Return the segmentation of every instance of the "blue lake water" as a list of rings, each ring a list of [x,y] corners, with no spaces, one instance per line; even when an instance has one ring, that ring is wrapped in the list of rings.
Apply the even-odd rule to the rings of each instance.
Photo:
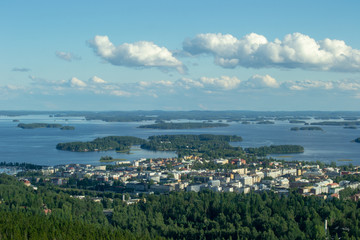
[[[13,162],[24,162],[43,165],[53,165],[74,163],[98,165],[100,157],[105,155],[130,160],[142,158],[170,157],[177,156],[172,152],[155,152],[143,150],[135,147],[130,154],[118,153],[114,151],[100,152],[77,152],[59,151],[55,147],[58,142],[89,141],[97,137],[114,136],[134,136],[146,139],[148,136],[166,134],[201,134],[205,133],[214,134],[238,135],[243,137],[243,142],[231,144],[236,146],[249,147],[254,147],[285,144],[296,144],[304,146],[305,153],[288,155],[287,160],[321,161],[327,163],[335,160],[339,166],[350,162],[339,162],[338,159],[351,159],[353,165],[360,165],[360,144],[350,141],[360,136],[360,129],[345,129],[340,126],[320,126],[325,131],[290,131],[291,127],[303,125],[291,124],[286,121],[276,121],[276,124],[252,124],[230,123],[229,127],[186,130],[173,130],[141,129],[136,127],[143,124],[138,122],[122,123],[111,123],[100,121],[87,121],[80,117],[56,118],[40,115],[27,115],[29,116],[10,117],[0,116],[0,161]],[[75,131],[66,131],[58,129],[22,129],[17,127],[18,122],[12,122],[16,119],[23,123],[33,123],[38,122],[51,123],[75,126]]]

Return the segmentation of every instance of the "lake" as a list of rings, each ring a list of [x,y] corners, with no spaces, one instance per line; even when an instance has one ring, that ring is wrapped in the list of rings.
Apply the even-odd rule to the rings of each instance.
[[[98,137],[113,136],[133,136],[145,139],[149,136],[167,134],[214,134],[237,135],[243,137],[243,142],[231,143],[235,146],[248,147],[255,147],[285,144],[294,144],[304,146],[305,150],[303,154],[285,154],[287,160],[321,161],[327,163],[334,161],[339,165],[351,163],[355,165],[360,165],[360,144],[350,141],[360,136],[360,129],[345,129],[341,126],[320,126],[325,131],[290,131],[291,127],[304,126],[300,124],[291,124],[287,121],[275,121],[275,124],[252,124],[230,123],[229,127],[208,128],[204,129],[168,130],[136,128],[145,122],[127,122],[123,123],[98,121],[96,120],[88,121],[81,117],[74,117],[60,118],[41,115],[29,115],[14,117],[0,116],[0,161],[13,162],[24,162],[49,166],[74,163],[99,165],[100,156],[109,156],[131,160],[143,158],[173,157],[177,155],[172,152],[156,152],[144,150],[134,146],[130,154],[118,153],[114,151],[100,152],[76,152],[60,151],[55,148],[56,144],[61,142],[84,141],[89,141]],[[18,122],[13,122],[14,118],[23,123],[56,123],[75,127],[75,131],[67,130],[41,128],[37,129],[22,129],[17,127]],[[348,158],[353,161],[337,161]],[[280,158],[285,156],[277,156]]]

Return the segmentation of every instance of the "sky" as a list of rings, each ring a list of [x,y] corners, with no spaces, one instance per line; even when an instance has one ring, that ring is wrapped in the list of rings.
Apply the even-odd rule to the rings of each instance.
[[[0,110],[81,110],[100,111],[117,110],[236,110],[281,111],[308,110],[337,111],[360,111],[360,60],[359,1],[287,1],[283,0],[243,1],[187,1],[149,0],[115,1],[88,1],[1,0],[0,5]]]

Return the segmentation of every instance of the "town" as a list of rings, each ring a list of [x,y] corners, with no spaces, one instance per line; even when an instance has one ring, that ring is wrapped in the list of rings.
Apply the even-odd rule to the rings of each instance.
[[[36,188],[36,184],[45,183],[52,184],[63,188],[91,190],[97,192],[111,192],[125,194],[129,197],[123,200],[130,204],[140,201],[140,197],[149,194],[165,194],[175,191],[191,191],[198,192],[207,189],[216,192],[231,192],[247,194],[253,192],[271,191],[282,196],[288,195],[290,190],[294,190],[305,196],[315,196],[325,199],[340,198],[340,192],[347,188],[354,190],[360,186],[360,182],[346,180],[345,176],[360,176],[357,167],[336,167],[336,164],[327,165],[316,163],[289,162],[266,158],[260,159],[257,163],[253,162],[248,163],[245,159],[238,158],[234,159],[223,159],[205,160],[193,155],[181,158],[141,159],[133,161],[118,161],[111,165],[101,165],[97,166],[77,164],[62,165],[51,167],[42,167],[36,170],[24,170],[16,175],[27,185]],[[83,195],[75,195],[74,197],[82,199],[87,197],[86,191],[82,191]],[[360,195],[353,194],[352,198],[355,200],[359,199]],[[102,200],[95,197],[94,201]],[[210,166],[211,170],[205,166]]]

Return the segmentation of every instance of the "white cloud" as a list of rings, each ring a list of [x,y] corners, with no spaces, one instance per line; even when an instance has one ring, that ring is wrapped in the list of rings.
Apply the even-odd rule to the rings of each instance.
[[[131,94],[127,92],[119,90],[115,90],[110,92],[111,95],[120,96],[131,96]]]
[[[69,82],[71,87],[74,87],[83,88],[87,86],[87,84],[81,80],[75,77],[73,77]]]
[[[96,76],[93,76],[93,77],[89,79],[89,82],[97,84],[102,84],[106,83],[106,81]]]
[[[9,85],[5,86],[0,86],[0,91],[3,96],[32,95],[63,96],[75,96],[79,95],[88,97],[103,96],[110,96],[120,99],[125,97],[141,101],[145,99],[148,101],[157,99],[163,102],[175,102],[181,99],[198,99],[202,102],[215,102],[230,98],[236,101],[242,96],[253,97],[259,93],[254,94],[254,92],[261,91],[261,96],[265,95],[269,97],[293,96],[294,98],[300,94],[329,96],[333,95],[342,96],[346,98],[354,98],[359,95],[360,89],[360,80],[352,79],[347,79],[334,81],[322,80],[310,80],[294,81],[290,80],[278,81],[274,78],[268,75],[255,75],[246,80],[241,81],[238,77],[232,76],[208,77],[201,77],[196,79],[182,78],[175,81],[160,80],[158,81],[142,81],[135,83],[112,83],[98,77],[94,76],[85,81],[80,80],[76,77],[66,80],[59,80],[55,81],[31,76],[32,81],[30,85],[26,86]],[[192,100],[188,100],[189,105]]]
[[[279,83],[276,80],[276,79],[268,75],[263,76],[259,75],[254,75],[247,80],[249,81],[244,82],[243,86],[253,88],[277,88],[279,87]]]
[[[352,48],[346,45],[344,41],[327,39],[318,41],[306,35],[299,33],[295,33],[286,35],[283,40],[276,39],[270,43],[264,36],[253,33],[247,35],[240,39],[228,34],[220,34],[208,33],[198,35],[194,38],[185,40],[183,44],[183,49],[187,52],[193,55],[202,54],[210,54],[214,56],[216,64],[227,68],[232,68],[239,66],[259,68],[264,67],[297,68],[311,70],[334,71],[349,71],[356,72],[360,71],[360,50]]]
[[[198,81],[190,79],[191,78],[182,78],[178,80],[177,79],[176,84],[178,86],[186,89],[195,88],[193,87],[198,88],[203,88],[204,86],[204,84]]]
[[[282,84],[283,87],[291,90],[295,90],[299,91],[304,90],[317,89],[330,90],[335,88],[337,84],[336,82],[330,81],[324,81],[308,80],[305,80],[301,81],[287,81]]]
[[[149,82],[142,81],[138,82],[138,85],[143,88],[154,87],[169,87],[173,86],[173,82],[172,81],[168,81],[160,80],[159,81],[155,81]]]
[[[337,88],[339,88],[339,89],[347,91],[347,90],[354,91],[360,90],[360,81],[358,80],[344,80],[342,81],[337,81]]]
[[[214,78],[202,77],[200,78],[200,82],[205,86],[211,86],[216,88],[220,88],[225,90],[229,90],[237,88],[241,81],[236,77],[222,76],[219,78]]]
[[[132,67],[156,67],[164,69],[175,69],[181,73],[185,71],[182,63],[178,59],[177,60],[169,50],[164,47],[160,47],[153,43],[154,42],[141,41],[133,43],[124,43],[116,47],[109,39],[108,36],[97,36],[93,40],[89,41],[90,45],[94,50],[96,54],[108,62],[114,65]]]
[[[63,60],[70,62],[73,60],[79,60],[82,59],[78,56],[73,54],[73,53],[58,51],[56,51],[55,54],[57,57]]]

